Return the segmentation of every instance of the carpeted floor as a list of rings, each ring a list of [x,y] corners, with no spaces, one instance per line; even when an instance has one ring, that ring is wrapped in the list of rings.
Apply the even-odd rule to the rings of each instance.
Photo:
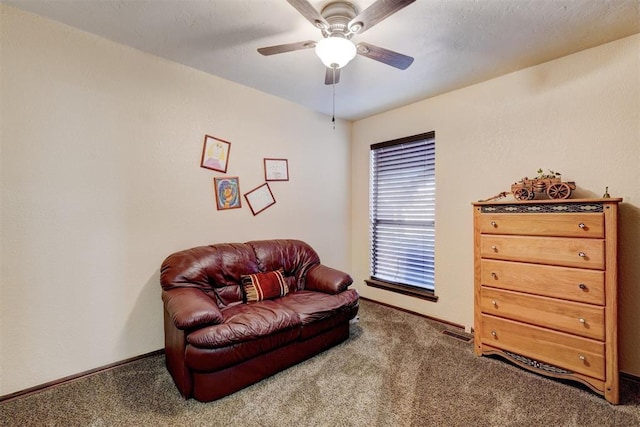
[[[583,387],[541,377],[494,358],[473,356],[472,342],[465,342],[442,333],[444,325],[368,301],[361,301],[360,322],[351,326],[351,336],[348,341],[315,357],[235,394],[214,402],[206,403],[182,399],[165,368],[163,355],[154,356],[33,394],[0,403],[0,426],[374,426],[532,426],[621,427],[640,426],[640,384],[622,382],[621,405],[612,405]]]

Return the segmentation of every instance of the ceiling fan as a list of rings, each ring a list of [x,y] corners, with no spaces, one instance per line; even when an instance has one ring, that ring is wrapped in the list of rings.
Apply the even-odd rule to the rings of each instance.
[[[306,0],[287,0],[296,10],[321,31],[323,38],[318,42],[311,40],[259,48],[257,52],[266,56],[311,48],[315,48],[318,55],[327,68],[325,76],[325,84],[329,85],[339,83],[340,69],[358,54],[402,70],[407,69],[413,62],[414,58],[380,47],[363,42],[355,44],[350,39],[357,34],[361,34],[386,18],[414,2],[416,0],[378,0],[360,13],[355,5],[346,1],[333,1],[329,3],[319,12]]]

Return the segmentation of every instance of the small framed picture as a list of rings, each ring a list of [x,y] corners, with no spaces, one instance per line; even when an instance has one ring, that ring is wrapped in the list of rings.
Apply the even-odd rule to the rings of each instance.
[[[216,177],[214,180],[214,185],[217,210],[224,210],[228,209],[241,208],[241,203],[239,183],[239,177],[224,177],[220,178]]]
[[[288,160],[286,159],[264,158],[265,181],[289,181],[288,164]]]
[[[230,148],[231,143],[209,135],[205,135],[201,161],[201,167],[221,172],[226,173],[228,164]]]
[[[275,199],[269,187],[268,183],[264,183],[245,194],[244,196],[254,216],[276,203]]]

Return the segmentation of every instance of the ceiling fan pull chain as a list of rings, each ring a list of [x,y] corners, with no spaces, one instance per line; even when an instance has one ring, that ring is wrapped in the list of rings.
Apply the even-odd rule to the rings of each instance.
[[[335,78],[336,68],[334,67],[332,68],[333,74],[333,80],[332,84],[333,96],[332,117],[333,130],[335,130]]]

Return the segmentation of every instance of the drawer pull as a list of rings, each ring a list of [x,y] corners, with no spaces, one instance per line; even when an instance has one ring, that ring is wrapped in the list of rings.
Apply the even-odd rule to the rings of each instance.
[[[497,333],[494,329],[493,331],[492,329],[491,334],[493,337],[497,337]]]
[[[582,290],[586,290],[587,288],[587,286],[585,284],[581,283],[577,286]]]
[[[497,252],[497,247],[494,245],[492,245],[491,248],[494,252]]]
[[[586,254],[583,252],[579,252],[578,255],[579,257],[584,258],[586,257]]]
[[[497,302],[496,300],[492,300],[491,303],[494,307],[497,307]]]
[[[584,318],[579,318],[579,322],[582,324],[585,324],[586,322]]]
[[[491,223],[491,227],[492,225],[495,229],[497,227],[497,223],[495,221],[491,221],[490,225]]]
[[[581,354],[580,353],[579,358],[581,361],[585,361],[586,360],[586,356],[585,356]]]
[[[497,280],[497,274],[495,272],[491,272],[491,277],[495,280]]]
[[[584,229],[586,228],[586,225],[583,223],[579,223],[579,228]]]

